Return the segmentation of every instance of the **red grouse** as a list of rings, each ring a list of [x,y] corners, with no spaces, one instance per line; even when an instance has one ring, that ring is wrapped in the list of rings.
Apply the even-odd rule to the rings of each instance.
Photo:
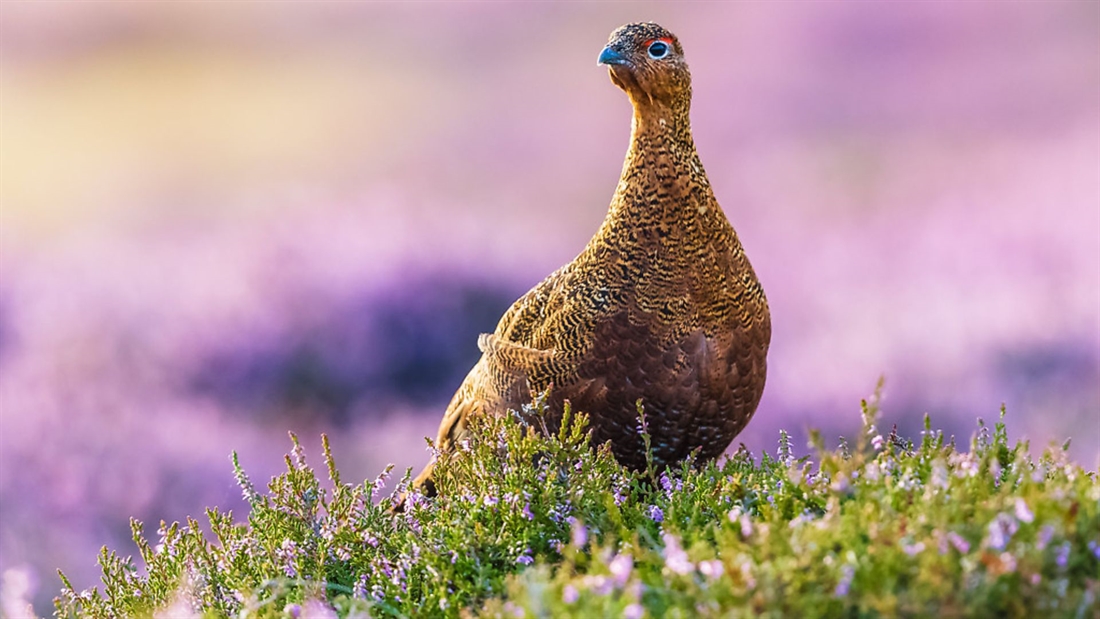
[[[482,355],[452,399],[440,425],[436,447],[446,453],[468,432],[468,419],[478,414],[501,414],[531,401],[533,395],[549,389],[547,417],[554,428],[560,421],[564,402],[589,415],[594,444],[609,442],[618,462],[634,469],[646,468],[645,449],[639,433],[636,402],[641,400],[646,411],[654,458],[659,467],[675,463],[697,450],[702,460],[717,458],[751,419],[763,392],[771,330],[769,309],[761,286],[733,228],[717,202],[695,148],[689,122],[691,79],[679,40],[656,23],[634,23],[615,29],[597,62],[608,67],[611,81],[627,94],[633,106],[632,132],[623,170],[605,220],[581,253],[517,300],[504,314],[494,332],[478,338]],[[431,462],[413,484],[427,494],[434,494]]]

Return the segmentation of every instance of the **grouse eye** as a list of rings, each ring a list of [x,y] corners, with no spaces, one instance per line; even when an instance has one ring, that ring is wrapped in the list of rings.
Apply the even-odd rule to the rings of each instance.
[[[667,56],[669,52],[669,45],[662,41],[658,40],[651,43],[648,48],[648,55],[654,59],[661,59]]]

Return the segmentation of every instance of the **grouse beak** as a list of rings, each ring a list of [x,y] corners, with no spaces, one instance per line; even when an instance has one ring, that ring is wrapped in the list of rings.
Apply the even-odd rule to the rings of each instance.
[[[625,65],[629,66],[629,61],[622,54],[608,46],[606,46],[601,52],[598,58],[597,65],[606,65],[610,66],[617,65]]]

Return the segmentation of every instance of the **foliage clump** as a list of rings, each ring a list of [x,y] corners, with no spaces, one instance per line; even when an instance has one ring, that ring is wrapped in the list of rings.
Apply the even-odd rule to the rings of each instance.
[[[409,488],[407,472],[390,496],[381,496],[390,469],[374,480],[352,485],[343,481],[324,441],[329,482],[323,483],[309,466],[295,437],[286,472],[272,479],[266,492],[258,492],[233,457],[237,479],[250,506],[247,522],[235,523],[231,514],[208,509],[209,534],[193,519],[159,527],[155,542],[146,538],[141,522],[131,523],[142,566],[105,548],[101,555],[103,588],[77,592],[67,581],[56,603],[58,616],[149,616],[154,614],[263,617],[542,616],[702,617],[713,616],[1042,616],[1095,617],[1100,611],[1100,485],[1095,475],[1068,461],[1063,450],[1049,449],[1035,461],[1024,444],[1009,445],[1002,417],[991,430],[981,423],[965,452],[926,423],[918,442],[876,429],[877,401],[863,404],[864,430],[854,442],[828,451],[814,434],[814,456],[796,458],[784,433],[776,457],[741,450],[720,463],[685,462],[674,470],[634,473],[617,465],[607,448],[590,448],[584,415],[573,416],[551,437],[523,420],[538,419],[537,403],[521,418],[477,418],[471,439],[437,466],[440,496],[431,500],[410,493],[404,513],[390,514],[396,495]]]

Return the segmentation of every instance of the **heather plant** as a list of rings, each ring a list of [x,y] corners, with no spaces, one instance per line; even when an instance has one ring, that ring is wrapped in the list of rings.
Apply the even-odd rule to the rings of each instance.
[[[1003,416],[991,429],[981,422],[965,452],[926,422],[918,441],[879,431],[877,398],[863,404],[862,433],[831,450],[813,433],[810,455],[797,457],[787,435],[781,434],[777,454],[755,457],[744,448],[719,463],[685,462],[673,469],[632,472],[619,466],[606,448],[591,448],[584,414],[568,415],[557,434],[542,428],[539,401],[514,418],[476,418],[472,435],[454,454],[440,455],[437,498],[428,500],[412,491],[402,513],[390,513],[398,494],[408,491],[408,472],[382,497],[391,469],[364,483],[345,483],[324,440],[325,482],[310,468],[295,436],[284,472],[259,491],[233,457],[234,472],[250,508],[246,521],[235,522],[232,514],[208,509],[206,530],[195,520],[161,526],[150,540],[140,522],[131,523],[141,561],[104,549],[100,557],[103,587],[79,592],[66,580],[56,603],[59,616],[235,615],[268,617],[533,616],[705,617],[710,616],[1039,616],[1096,617],[1100,611],[1100,486],[1095,475],[1070,462],[1062,449],[1052,448],[1033,459],[1026,443],[1009,444]],[[639,431],[647,438],[644,410],[639,413]]]

